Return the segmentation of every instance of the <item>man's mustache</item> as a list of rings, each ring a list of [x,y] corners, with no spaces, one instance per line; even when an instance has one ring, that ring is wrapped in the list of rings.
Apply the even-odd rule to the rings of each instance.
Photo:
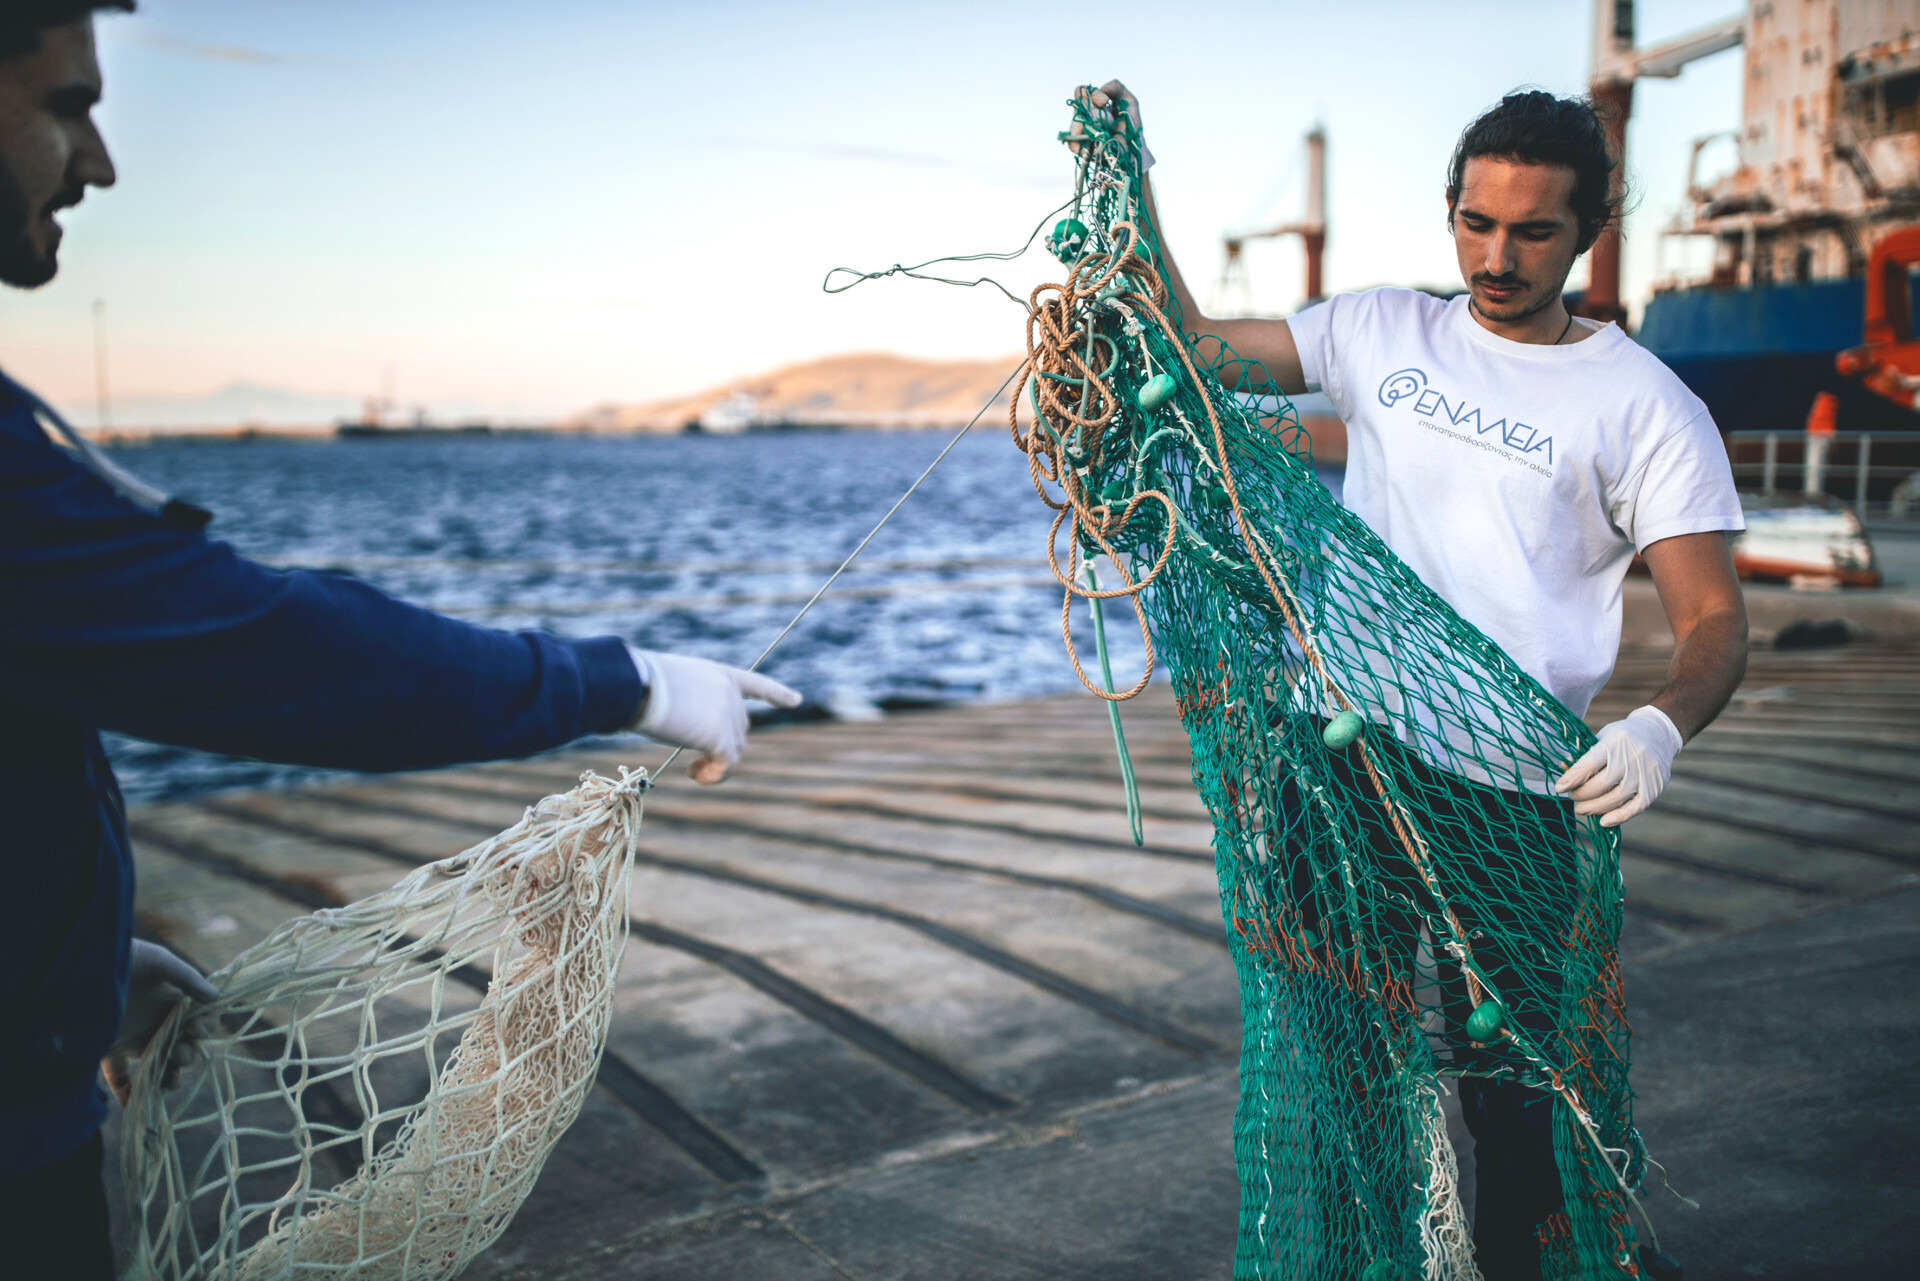
[[[43,210],[43,216],[49,217],[63,209],[77,205],[83,199],[85,192],[84,185],[75,183],[63,188],[47,203]]]
[[[1530,287],[1528,282],[1512,273],[1497,275],[1486,273],[1478,273],[1471,277],[1471,283],[1478,285],[1505,288],[1525,289]]]

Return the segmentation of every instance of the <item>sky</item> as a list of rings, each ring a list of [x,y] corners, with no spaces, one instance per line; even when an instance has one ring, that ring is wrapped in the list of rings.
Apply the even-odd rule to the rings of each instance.
[[[204,397],[236,381],[322,397],[394,392],[432,411],[531,418],[675,395],[820,355],[875,350],[935,359],[988,358],[1019,351],[1022,312],[998,292],[887,279],[832,297],[819,289],[825,271],[1016,247],[1070,189],[1071,163],[1056,139],[1073,86],[1119,76],[1140,98],[1169,243],[1203,297],[1219,270],[1222,232],[1297,216],[1304,191],[1304,132],[1320,121],[1329,133],[1328,289],[1458,282],[1441,196],[1447,157],[1462,126],[1515,86],[1583,91],[1591,22],[1585,0],[1219,4],[903,3],[644,3],[637,0],[142,0],[138,13],[97,19],[107,97],[97,112],[119,169],[119,184],[68,213],[60,276],[43,290],[0,294],[0,364],[87,423],[95,405],[95,303],[99,300],[113,399]],[[1639,203],[1628,225],[1626,290],[1642,299],[1654,280],[1661,229],[1681,203],[1690,140],[1738,125],[1741,54],[1735,49],[1637,89],[1627,156]],[[1296,240],[1249,249],[1256,308],[1282,315],[1299,304],[1302,270]],[[1643,46],[1739,10],[1738,0],[1648,0],[1638,6]],[[990,264],[1017,295],[1060,272],[1039,249],[1016,264]]]

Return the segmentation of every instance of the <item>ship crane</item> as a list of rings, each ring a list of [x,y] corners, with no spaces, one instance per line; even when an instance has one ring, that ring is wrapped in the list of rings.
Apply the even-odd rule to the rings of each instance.
[[[1627,122],[1631,110],[1634,81],[1643,78],[1676,78],[1687,64],[1742,44],[1746,36],[1747,14],[1739,13],[1646,50],[1635,47],[1634,0],[1595,0],[1593,54],[1590,81],[1590,96],[1604,110],[1609,142],[1616,156],[1624,161]],[[1604,232],[1591,248],[1588,287],[1578,313],[1601,321],[1624,322],[1626,314],[1621,297],[1621,242],[1617,225]]]
[[[1232,312],[1237,295],[1241,312],[1252,311],[1251,287],[1242,250],[1248,241],[1299,235],[1304,245],[1306,302],[1311,303],[1324,297],[1322,266],[1327,230],[1325,179],[1326,137],[1324,127],[1317,125],[1306,135],[1307,157],[1307,190],[1304,216],[1299,220],[1265,228],[1226,233],[1223,237],[1224,258],[1220,277],[1216,287],[1217,305],[1223,310]]]

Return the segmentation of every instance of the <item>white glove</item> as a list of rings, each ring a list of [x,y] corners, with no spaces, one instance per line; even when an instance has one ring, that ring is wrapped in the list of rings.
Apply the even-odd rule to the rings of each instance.
[[[702,784],[718,783],[741,756],[749,722],[743,700],[752,697],[786,709],[799,705],[802,695],[769,677],[695,657],[628,648],[649,690],[633,729],[659,741],[703,754],[689,767],[688,774]]]
[[[128,992],[117,1038],[101,1065],[108,1086],[123,1106],[127,1103],[133,1066],[145,1051],[156,1030],[182,998],[211,1003],[218,993],[194,967],[163,946],[137,938],[131,944]],[[199,1058],[199,1043],[213,1031],[212,1021],[202,1015],[191,1018],[171,1050],[163,1084],[170,1089],[177,1081],[181,1068]]]
[[[1667,784],[1675,756],[1684,744],[1681,735],[1666,713],[1649,704],[1633,711],[1627,718],[1607,724],[1598,733],[1599,742],[1570,767],[1556,783],[1555,790],[1574,799],[1576,815],[1602,815],[1601,826],[1614,828],[1649,807]]]

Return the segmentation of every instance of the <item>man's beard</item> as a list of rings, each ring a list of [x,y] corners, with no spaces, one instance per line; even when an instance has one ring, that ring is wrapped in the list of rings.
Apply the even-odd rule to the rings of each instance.
[[[1502,324],[1515,324],[1528,319],[1551,306],[1560,295],[1557,290],[1541,291],[1529,299],[1525,291],[1531,290],[1531,283],[1511,275],[1498,277],[1480,273],[1474,276],[1471,283],[1490,284],[1503,286],[1518,285],[1523,292],[1516,298],[1497,307],[1505,314],[1490,315],[1486,307],[1482,306],[1477,298],[1470,299],[1484,317]]]
[[[23,288],[35,288],[53,280],[58,268],[56,246],[50,246],[43,250],[36,247],[31,234],[34,214],[29,208],[25,194],[9,168],[0,162],[0,282]],[[61,190],[41,216],[77,202],[81,191],[75,187]]]

